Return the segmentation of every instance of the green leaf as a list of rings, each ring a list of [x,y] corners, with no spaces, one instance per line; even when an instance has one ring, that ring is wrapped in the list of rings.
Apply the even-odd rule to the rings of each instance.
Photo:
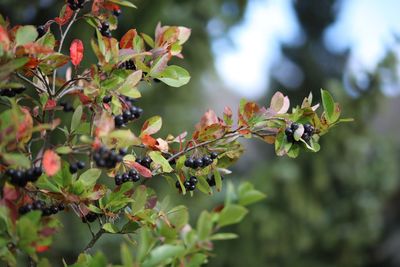
[[[31,161],[26,156],[22,154],[12,153],[6,153],[2,154],[2,156],[5,162],[7,162],[8,164],[9,165],[17,167],[29,168],[31,165]]]
[[[102,228],[103,229],[107,232],[109,233],[113,233],[114,234],[119,232],[120,231],[117,226],[111,223],[107,223],[103,225]]]
[[[178,257],[185,252],[185,247],[181,245],[174,245],[166,244],[157,247],[153,249],[150,253],[148,258],[144,261],[142,266],[145,267],[149,267],[163,265],[168,264],[173,258],[177,258]]]
[[[209,185],[205,177],[203,176],[198,176],[198,181],[197,188],[202,192],[205,194],[210,194],[211,196],[212,192],[211,187]]]
[[[142,77],[142,71],[138,70],[129,75],[123,83],[117,90],[120,93],[126,96],[134,98],[139,98],[142,96],[141,95],[136,86],[137,86],[140,81]]]
[[[139,228],[140,230],[141,225],[139,223],[131,221],[128,221],[123,227],[120,232],[123,234],[131,233],[135,233]]]
[[[124,0],[109,0],[107,1],[111,2],[124,6],[134,8],[136,8],[136,6],[132,3],[130,1]]]
[[[24,66],[29,60],[29,58],[24,57],[22,58],[17,58],[10,61],[5,64],[0,66],[0,80],[4,80],[7,76],[16,70]]]
[[[168,211],[167,215],[170,222],[173,226],[174,229],[180,229],[188,223],[189,217],[188,208],[182,205],[180,205]]]
[[[154,48],[155,44],[154,45],[154,40],[148,35],[144,33],[141,33],[141,35],[143,39],[146,43],[147,44],[152,48]]]
[[[147,191],[145,186],[143,185],[142,185],[137,188],[136,189],[132,197],[133,201],[132,205],[131,206],[131,214],[134,215],[143,210],[144,209],[147,202]]]
[[[83,109],[82,105],[79,105],[75,110],[72,117],[71,124],[71,132],[74,132],[79,126],[80,125],[83,111]]]
[[[213,173],[214,175],[215,182],[217,191],[220,192],[222,188],[222,178],[218,170],[219,169],[215,169]]]
[[[202,211],[197,221],[197,228],[198,236],[199,240],[207,240],[209,236],[211,233],[213,225],[212,218],[211,214],[210,213],[206,211]]]
[[[132,255],[132,254],[129,250],[128,246],[124,243],[121,246],[121,258],[123,266],[124,267],[130,267],[134,266]]]
[[[142,127],[140,136],[149,135],[155,134],[156,133],[161,129],[162,125],[162,118],[159,116],[154,116],[145,121],[145,122]]]
[[[30,25],[26,26],[19,27],[16,33],[16,46],[23,45],[28,43],[33,42],[37,39],[38,35],[38,33],[35,27]]]
[[[99,169],[94,168],[86,171],[80,175],[79,180],[80,181],[82,182],[85,188],[90,188],[94,186],[97,180],[100,176],[101,174],[101,170]]]
[[[122,112],[122,106],[118,98],[116,97],[112,97],[111,104],[111,108],[113,113],[116,114],[121,114]]]
[[[180,87],[187,84],[190,80],[191,79],[190,75],[187,70],[179,66],[173,65],[169,66],[167,66],[165,70],[160,74],[161,77],[157,78],[166,84],[172,87]]]
[[[224,207],[219,216],[218,222],[218,226],[221,227],[233,224],[239,223],[244,217],[248,212],[248,211],[245,207],[238,205],[234,204],[230,204],[230,205]]]
[[[254,185],[248,182],[243,182],[238,188],[238,194],[239,204],[245,206],[259,201],[267,197],[266,196],[266,195],[259,191],[254,189]]]
[[[71,148],[68,146],[63,146],[56,148],[55,152],[58,154],[68,154],[72,152],[73,151],[72,148]]]
[[[167,159],[166,159],[162,156],[161,152],[157,151],[151,151],[149,154],[150,157],[156,164],[160,165],[163,172],[169,173],[173,171],[173,169],[170,165]]]
[[[217,233],[219,234],[215,234],[211,236],[210,240],[229,240],[238,238],[238,235],[233,233]]]
[[[333,123],[337,121],[340,115],[340,108],[338,104],[334,102],[333,98],[329,92],[325,90],[321,89],[321,96],[325,114],[327,121],[332,124]]]

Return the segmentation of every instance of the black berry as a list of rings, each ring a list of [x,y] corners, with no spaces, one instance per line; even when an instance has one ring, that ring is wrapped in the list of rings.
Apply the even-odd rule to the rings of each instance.
[[[123,183],[122,176],[123,175],[117,174],[115,177],[115,183],[117,186],[122,184]]]
[[[36,27],[38,34],[38,38],[40,38],[46,34],[46,30],[44,25],[39,25],[38,27],[37,25],[37,29]]]
[[[189,168],[194,168],[194,160],[191,158],[189,158],[185,160],[184,165]]]
[[[72,163],[69,168],[70,173],[73,174],[77,172],[78,171],[78,167],[76,163]]]
[[[197,177],[193,176],[192,175],[189,179],[189,181],[193,184],[197,184],[198,182],[198,181]]]
[[[116,115],[114,119],[115,125],[117,128],[118,128],[124,125],[124,119],[122,115],[117,115],[117,117]]]
[[[112,96],[110,95],[106,95],[108,96],[104,96],[102,100],[104,102],[102,103],[107,103],[111,102],[112,98]]]
[[[114,9],[113,11],[113,15],[117,17],[119,17],[121,14],[122,13],[121,9]]]
[[[76,165],[78,168],[79,169],[84,169],[85,167],[85,162],[81,161],[78,161],[76,164]]]
[[[216,152],[211,152],[210,155],[211,159],[216,159],[218,157],[218,153]]]
[[[197,158],[197,160],[196,158],[194,162],[194,166],[195,168],[199,168],[203,167],[204,162],[203,161],[201,158]]]

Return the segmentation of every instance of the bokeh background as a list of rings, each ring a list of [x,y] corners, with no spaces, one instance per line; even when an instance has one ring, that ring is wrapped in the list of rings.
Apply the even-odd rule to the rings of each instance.
[[[226,105],[236,108],[242,96],[265,105],[274,91],[279,90],[290,96],[292,103],[298,103],[311,91],[318,99],[320,87],[329,90],[341,104],[345,116],[354,118],[355,122],[342,125],[322,139],[321,150],[318,154],[303,153],[298,159],[276,158],[272,147],[257,141],[245,142],[247,152],[227,178],[235,183],[249,179],[260,190],[269,195],[267,199],[251,207],[251,212],[243,223],[230,229],[241,236],[238,240],[214,243],[217,257],[212,257],[207,266],[308,266],[369,266],[400,266],[400,172],[399,168],[400,148],[400,93],[399,74],[400,0],[211,0],[136,0],[137,10],[123,10],[119,30],[112,34],[118,38],[131,27],[152,35],[158,21],[170,25],[182,25],[192,28],[192,37],[184,49],[185,61],[177,60],[192,73],[192,82],[183,88],[175,89],[160,85],[143,88],[145,97],[139,102],[148,116],[159,114],[163,116],[165,128],[174,135],[191,129],[208,107],[221,112]],[[55,17],[63,0],[0,0],[0,13],[9,17],[12,23],[42,24],[49,18]],[[65,226],[56,238],[55,250],[47,256],[55,260],[54,267],[62,256],[67,261],[73,260],[89,238],[87,228],[76,217],[61,215]],[[192,198],[178,196],[161,178],[153,182],[162,196],[170,195],[174,203],[189,205],[193,221],[201,209],[208,209],[222,201],[225,192],[209,197],[197,194]],[[120,237],[107,236],[96,247],[103,250],[111,261],[118,261]],[[94,31],[83,23],[73,29],[71,38],[89,39]],[[88,51],[86,58],[88,63],[93,56]]]

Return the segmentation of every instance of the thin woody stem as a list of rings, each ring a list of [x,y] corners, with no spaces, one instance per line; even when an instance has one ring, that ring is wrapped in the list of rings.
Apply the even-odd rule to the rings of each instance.
[[[235,137],[239,137],[242,135],[236,131],[235,132],[227,133],[220,137],[215,139],[202,142],[197,144],[190,147],[188,147],[181,151],[168,158],[169,163],[170,162],[175,159],[186,153],[198,148],[226,139]],[[160,168],[161,167],[159,167],[154,170],[153,169],[152,175],[155,175]]]
[[[90,241],[83,250],[84,253],[88,253],[95,244],[99,239],[105,232],[105,230],[104,229],[100,229],[92,238]]]
[[[80,10],[76,10],[72,19],[69,23],[64,33],[63,31],[61,35],[60,43],[58,51],[60,53],[62,49],[65,39],[72,25],[76,20],[78,14]],[[52,82],[53,82],[52,87],[52,95],[54,95],[56,90],[55,91],[56,84],[55,86],[57,71],[57,69],[55,69],[53,73],[53,77]]]

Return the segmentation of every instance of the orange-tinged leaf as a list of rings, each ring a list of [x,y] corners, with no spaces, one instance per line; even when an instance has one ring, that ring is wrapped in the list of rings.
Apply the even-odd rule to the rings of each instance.
[[[23,120],[18,124],[17,140],[24,143],[28,141],[31,137],[33,125],[33,120],[28,109],[24,108],[21,108],[21,110],[24,114]]]
[[[140,175],[146,178],[151,178],[152,176],[152,174],[150,170],[140,164],[136,162],[131,162],[130,166],[134,168],[138,171]]]
[[[104,0],[94,0],[92,6],[92,11],[93,15],[97,15],[102,7],[103,7],[104,3]]]
[[[141,137],[142,143],[146,146],[152,148],[156,147],[157,143],[157,140],[151,136],[146,134]]]
[[[120,44],[120,48],[122,49],[126,49],[133,48],[133,40],[137,35],[137,31],[134,29],[130,29],[121,39]]]
[[[76,39],[71,43],[70,50],[70,56],[72,64],[76,67],[77,66],[80,64],[83,58],[84,54],[84,47],[82,41],[78,39]]]
[[[214,124],[218,124],[219,122],[219,120],[215,112],[214,111],[209,109],[205,113],[202,117],[200,121],[195,127],[198,131],[207,127]]]
[[[73,10],[68,6],[70,5],[65,5],[60,14],[60,16],[54,19],[56,23],[62,26],[69,22],[73,15]]]
[[[43,160],[42,162],[44,171],[48,176],[52,176],[56,174],[60,169],[61,165],[60,157],[54,151],[49,149],[50,150],[46,150],[43,156]]]

